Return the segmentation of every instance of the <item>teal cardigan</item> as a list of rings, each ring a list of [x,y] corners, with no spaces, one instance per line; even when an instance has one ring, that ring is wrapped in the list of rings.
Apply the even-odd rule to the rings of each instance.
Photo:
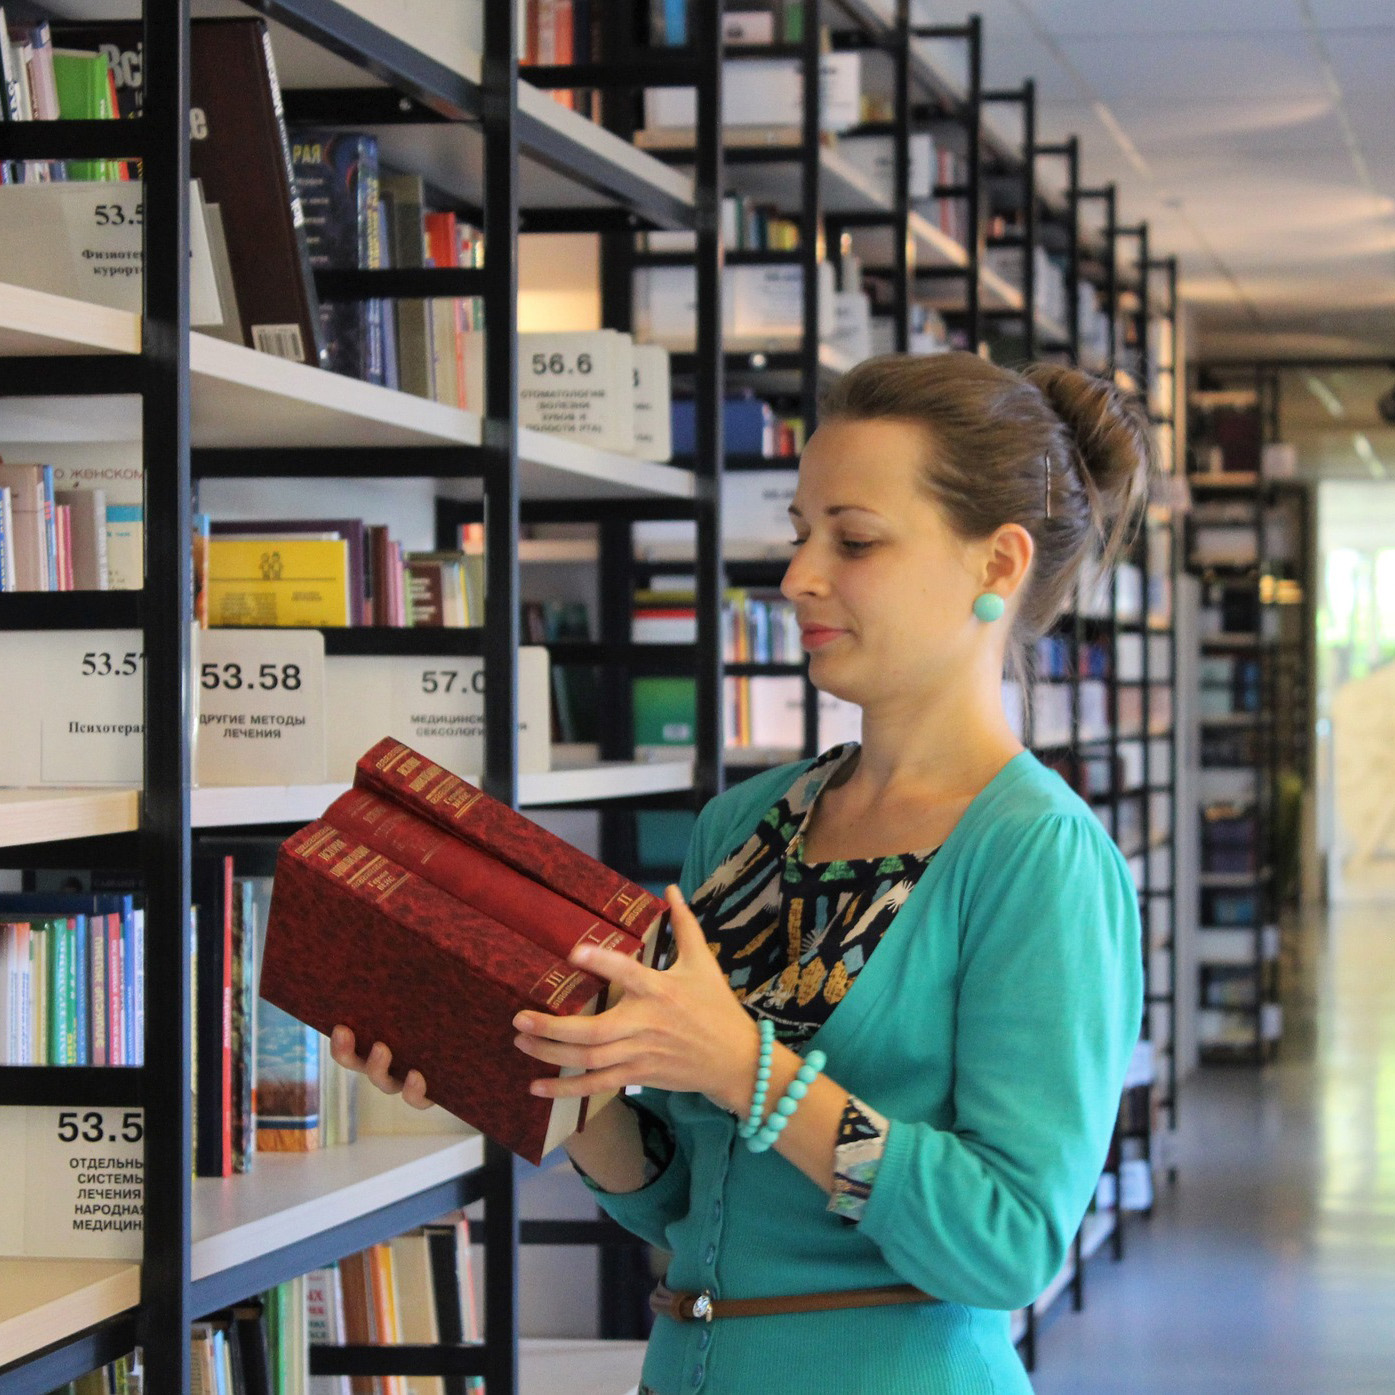
[[[656,1318],[643,1377],[660,1395],[705,1391],[712,1395],[1022,1395],[1031,1388],[1009,1337],[1009,1312],[1032,1301],[1056,1273],[1089,1203],[1103,1165],[1143,1007],[1137,895],[1126,862],[1084,802],[1028,751],[1015,756],[976,797],[812,1043],[827,1053],[826,1074],[892,1120],[883,1159],[861,1220],[852,1226],[827,1210],[827,1194],[775,1151],[753,1156],[735,1134],[736,1119],[699,1094],[644,1090],[637,1100],[670,1124],[678,1149],[664,1172],[638,1192],[610,1195],[593,1186],[599,1204],[623,1226],[671,1254],[669,1287],[735,1298],[913,1283],[941,1303],[693,1323]],[[708,803],[698,821],[680,885],[688,896],[741,843],[808,762],[753,777]]]

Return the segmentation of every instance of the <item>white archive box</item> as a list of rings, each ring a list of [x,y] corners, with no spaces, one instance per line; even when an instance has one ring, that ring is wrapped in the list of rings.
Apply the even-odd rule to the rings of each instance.
[[[803,83],[797,62],[791,59],[749,59],[723,64],[722,124],[724,129],[786,127],[796,131],[801,127]],[[853,128],[861,120],[862,62],[860,53],[850,51],[824,54],[820,60],[821,99],[820,122],[823,131],[838,132]],[[696,126],[696,92],[690,88],[657,88],[645,91],[645,125],[648,132],[690,131]]]
[[[728,351],[772,350],[795,347],[801,338],[803,319],[803,269],[796,266],[739,266],[728,268],[723,275],[723,337]],[[634,272],[634,319],[637,339],[676,351],[690,351],[694,346],[696,330],[696,275],[689,267],[643,267]],[[818,269],[819,336],[822,342],[831,339],[836,327],[835,278],[831,263],[821,262]]]

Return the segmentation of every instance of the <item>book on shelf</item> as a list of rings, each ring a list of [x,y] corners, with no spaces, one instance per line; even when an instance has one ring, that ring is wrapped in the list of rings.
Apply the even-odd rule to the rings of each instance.
[[[433,378],[436,400],[447,405],[484,413],[484,330],[482,297],[436,297],[431,301],[433,333]],[[481,266],[483,261],[483,237],[477,229],[458,220],[454,211],[428,211],[422,216],[426,263],[436,268]]]
[[[361,603],[360,589],[351,586],[348,544],[342,537],[268,537],[253,539],[210,537],[206,588],[209,625],[269,628],[282,626],[345,627]]]
[[[191,24],[190,51],[191,120],[197,124],[191,144],[191,176],[199,181],[207,198],[219,206],[248,347],[298,362],[320,365],[323,347],[318,304],[310,267],[303,210],[298,194],[271,43],[264,21],[241,18],[197,20]],[[55,41],[67,46],[104,53],[114,76],[121,117],[138,116],[143,102],[140,23],[123,22],[54,24]]]
[[[0,1065],[139,1065],[143,1048],[143,988],[137,967],[143,962],[144,914],[130,896],[89,896],[36,893],[0,893],[0,965],[5,977],[0,989]]]
[[[380,238],[378,142],[369,134],[297,126],[290,131],[293,168],[304,212],[309,263],[313,269],[376,269],[389,265]],[[379,386],[387,383],[383,300],[321,300],[319,314],[324,343],[323,367]]]
[[[408,270],[426,266],[424,219],[426,207],[425,183],[421,176],[379,169],[379,197],[387,227],[387,263]],[[435,398],[433,300],[413,298],[384,302],[385,308],[395,319],[398,382],[402,390],[430,400]]]
[[[609,997],[604,984],[567,964],[565,952],[583,936],[653,962],[664,910],[655,897],[397,741],[386,738],[360,759],[353,782],[360,806],[366,793],[420,822],[399,818],[356,823],[355,833],[335,826],[335,807],[281,846],[262,971],[261,995],[325,1034],[340,1021],[353,1028],[361,1048],[382,1039],[393,1049],[395,1070],[421,1069],[435,1102],[534,1162],[584,1123],[582,1101],[534,1098],[526,1087],[541,1066],[513,1048],[512,1018],[525,1004],[563,1015],[601,1010]],[[545,919],[561,901],[574,903],[567,922]],[[467,1022],[450,1005],[463,999],[473,1005]],[[492,863],[488,878],[472,879],[468,869]],[[507,923],[479,905],[482,900],[510,918]],[[516,910],[526,895],[531,913]]]

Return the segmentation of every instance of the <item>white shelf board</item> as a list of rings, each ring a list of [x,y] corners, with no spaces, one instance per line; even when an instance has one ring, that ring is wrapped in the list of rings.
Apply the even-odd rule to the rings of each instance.
[[[257,1153],[253,1172],[229,1178],[198,1178],[193,1184],[191,1271],[195,1282],[228,1269],[476,1169],[483,1164],[483,1140],[477,1133],[360,1138],[357,1143],[304,1154]]]
[[[192,443],[197,447],[374,447],[480,445],[482,435],[479,415],[195,333],[190,336]],[[520,485],[524,497],[694,497],[695,479],[691,471],[598,449],[526,428],[520,430]],[[49,354],[140,351],[140,317],[0,283],[0,355],[42,351]],[[138,398],[16,398],[0,402],[0,433],[10,440],[137,440],[141,429]],[[479,494],[479,481],[466,481],[463,492]]]
[[[519,801],[522,807],[596,801],[689,789],[693,782],[692,754],[682,751],[651,760],[599,762],[593,746],[554,746],[552,770],[519,775]],[[191,792],[193,826],[200,828],[262,824],[307,822],[321,816],[327,807],[350,787],[343,782],[316,785],[223,787],[201,787]],[[463,778],[478,785],[481,776],[467,772]]]
[[[1202,927],[1196,939],[1196,956],[1199,963],[1206,964],[1253,967],[1256,957],[1256,936],[1260,935],[1262,956],[1265,963],[1279,958],[1280,944],[1277,926],[1265,926],[1261,932],[1252,927],[1226,927],[1222,928]]]
[[[140,1266],[127,1261],[67,1260],[0,1258],[0,1368],[137,1306],[140,1300]]]
[[[561,1390],[569,1395],[633,1395],[640,1377],[647,1344],[641,1341],[534,1338],[520,1340],[519,1348],[520,1395],[556,1395]]]
[[[139,796],[137,791],[127,788],[94,789],[62,788],[0,789],[0,847],[106,835],[137,830],[139,823]]]
[[[0,357],[80,354],[136,354],[141,348],[141,317],[129,312],[107,308],[0,281]]]

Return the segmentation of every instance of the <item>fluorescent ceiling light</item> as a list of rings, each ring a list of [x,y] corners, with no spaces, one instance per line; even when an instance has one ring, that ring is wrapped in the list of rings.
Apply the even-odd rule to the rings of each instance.
[[[1322,380],[1311,374],[1306,374],[1303,378],[1304,385],[1313,397],[1315,397],[1332,417],[1340,419],[1346,414],[1342,402]]]
[[[1384,464],[1376,454],[1367,436],[1363,433],[1359,432],[1353,434],[1353,446],[1357,455],[1367,467],[1374,478],[1386,478],[1388,473]]]

